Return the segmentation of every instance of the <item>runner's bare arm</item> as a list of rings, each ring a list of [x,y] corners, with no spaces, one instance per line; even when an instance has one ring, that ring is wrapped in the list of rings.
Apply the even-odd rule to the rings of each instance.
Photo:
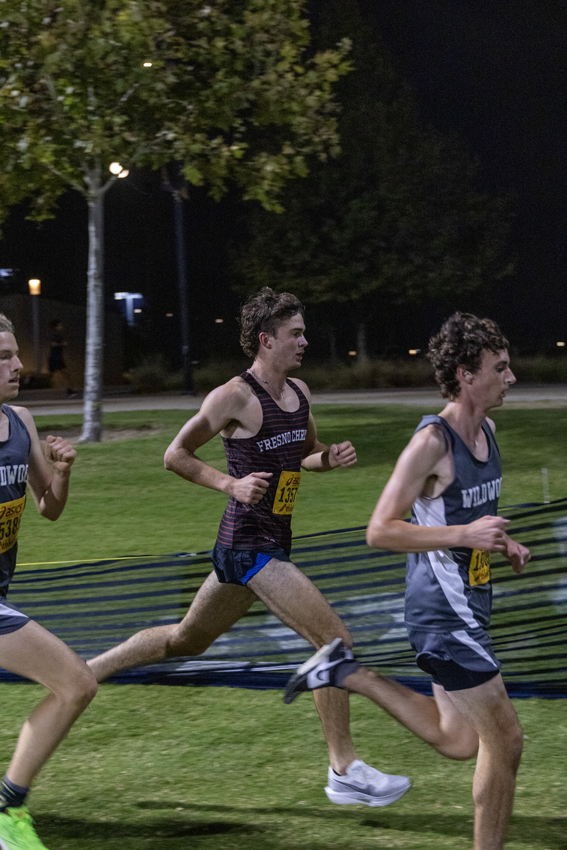
[[[305,470],[319,472],[328,471],[339,466],[346,467],[353,466],[357,460],[356,452],[352,444],[348,441],[328,446],[318,439],[316,425],[312,414],[310,412],[302,462],[302,466]]]
[[[483,517],[467,525],[428,527],[413,525],[404,521],[414,501],[423,494],[426,484],[436,477],[440,464],[447,452],[447,443],[437,427],[430,426],[415,434],[400,456],[393,473],[382,493],[370,521],[367,533],[367,541],[370,546],[404,552],[419,552],[458,546],[463,546],[505,553],[507,549],[507,536],[503,530],[508,521],[500,517],[489,516]]]
[[[506,535],[507,548],[504,554],[507,559],[516,573],[520,574],[523,572],[525,564],[531,559],[531,554],[529,549]]]
[[[32,415],[26,408],[20,407],[13,408],[23,421],[30,435],[31,441],[28,475],[28,482],[39,512],[43,516],[52,521],[57,520],[63,511],[68,497],[71,468],[76,458],[76,451],[68,441],[61,437],[48,436],[45,443],[45,455],[42,449],[37,430]]]
[[[214,468],[197,457],[196,451],[235,422],[239,422],[251,395],[245,383],[233,380],[211,392],[204,401],[199,412],[183,426],[166,451],[164,459],[165,467],[185,479],[202,486],[225,493],[246,504],[255,504],[261,500],[268,486],[271,473],[255,472],[241,479],[236,479],[226,473]]]

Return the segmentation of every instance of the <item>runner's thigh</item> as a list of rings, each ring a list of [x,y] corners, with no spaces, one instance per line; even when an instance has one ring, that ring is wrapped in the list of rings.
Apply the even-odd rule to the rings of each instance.
[[[0,665],[11,672],[26,677],[52,690],[65,686],[75,676],[92,675],[86,664],[61,640],[31,619],[22,628],[8,634],[0,635]]]
[[[213,571],[207,578],[196,594],[185,617],[178,627],[179,640],[189,639],[196,655],[205,650],[214,640],[227,631],[246,613],[257,597],[253,592],[246,587],[238,585],[220,582]]]
[[[458,709],[443,687],[437,683],[432,683],[433,694],[439,713],[439,727],[444,736],[451,741],[454,741],[460,753],[459,758],[469,758],[476,754],[479,740],[477,732],[465,717]]]
[[[509,732],[520,730],[519,719],[506,691],[501,674],[476,687],[454,691],[446,692],[448,697],[460,713],[476,731],[482,740],[499,744]]]
[[[255,593],[278,618],[317,648],[332,641],[335,637],[340,637],[350,646],[351,638],[344,624],[314,584],[292,563],[272,559],[248,583]]]

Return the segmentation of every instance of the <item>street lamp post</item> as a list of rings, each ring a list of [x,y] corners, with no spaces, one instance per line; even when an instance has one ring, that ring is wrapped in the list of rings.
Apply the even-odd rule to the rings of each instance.
[[[195,393],[190,347],[189,324],[188,286],[185,247],[185,241],[183,207],[183,199],[179,191],[173,191],[176,244],[178,287],[180,303],[182,358],[183,392],[191,395]]]
[[[32,326],[34,357],[34,371],[36,375],[41,373],[41,361],[39,331],[39,296],[41,292],[41,281],[38,279],[29,279],[28,284],[32,307]]]
[[[187,268],[186,257],[183,201],[187,196],[186,182],[184,176],[179,174],[179,162],[175,167],[177,180],[171,180],[166,168],[162,169],[163,183],[163,188],[172,194],[174,205],[175,242],[176,249],[177,269],[181,339],[183,394],[195,395],[195,390],[190,345],[190,326]]]

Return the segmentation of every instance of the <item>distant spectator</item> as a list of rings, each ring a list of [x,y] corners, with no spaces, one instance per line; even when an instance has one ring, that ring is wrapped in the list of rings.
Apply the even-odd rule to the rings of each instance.
[[[78,395],[77,391],[71,387],[69,373],[64,356],[64,350],[67,344],[63,331],[63,324],[60,319],[53,319],[50,323],[51,332],[48,362],[49,371],[53,377],[54,384],[60,384],[66,387],[67,395],[72,398]]]

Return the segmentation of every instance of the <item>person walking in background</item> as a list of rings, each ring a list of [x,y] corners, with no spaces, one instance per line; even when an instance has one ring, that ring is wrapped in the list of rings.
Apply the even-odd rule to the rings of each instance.
[[[457,760],[478,756],[472,790],[475,805],[474,850],[502,850],[514,799],[515,782],[523,745],[522,727],[504,686],[488,632],[492,600],[490,552],[500,552],[518,574],[530,559],[529,550],[506,534],[507,519],[496,516],[502,477],[494,424],[486,412],[500,405],[515,379],[510,367],[507,341],[494,321],[456,312],[430,341],[429,353],[441,391],[448,402],[438,416],[425,416],[397,463],[371,518],[366,541],[374,547],[409,553],[405,613],[406,627],[420,667],[432,676],[434,701],[358,665],[340,636],[301,666],[288,684],[285,701],[290,702],[303,691],[326,686],[338,686],[365,695],[443,755]],[[411,524],[404,520],[411,509]]]
[[[12,323],[0,313],[0,667],[45,686],[50,692],[35,709],[22,728],[14,754],[0,786],[0,849],[5,850],[41,850],[44,846],[37,836],[25,803],[32,781],[66,735],[74,722],[94,697],[97,687],[95,677],[85,663],[59,639],[29,618],[6,598],[16,564],[18,534],[25,503],[28,483],[40,515],[53,521],[59,518],[67,502],[70,476],[76,453],[68,440],[48,435],[43,453],[33,418],[26,408],[9,406],[18,394],[21,363]]]
[[[48,369],[54,380],[61,384],[66,388],[67,396],[74,399],[78,394],[76,390],[71,387],[70,377],[65,358],[65,349],[67,345],[63,330],[64,330],[63,324],[60,319],[53,319],[50,323],[50,346],[48,360]]]

